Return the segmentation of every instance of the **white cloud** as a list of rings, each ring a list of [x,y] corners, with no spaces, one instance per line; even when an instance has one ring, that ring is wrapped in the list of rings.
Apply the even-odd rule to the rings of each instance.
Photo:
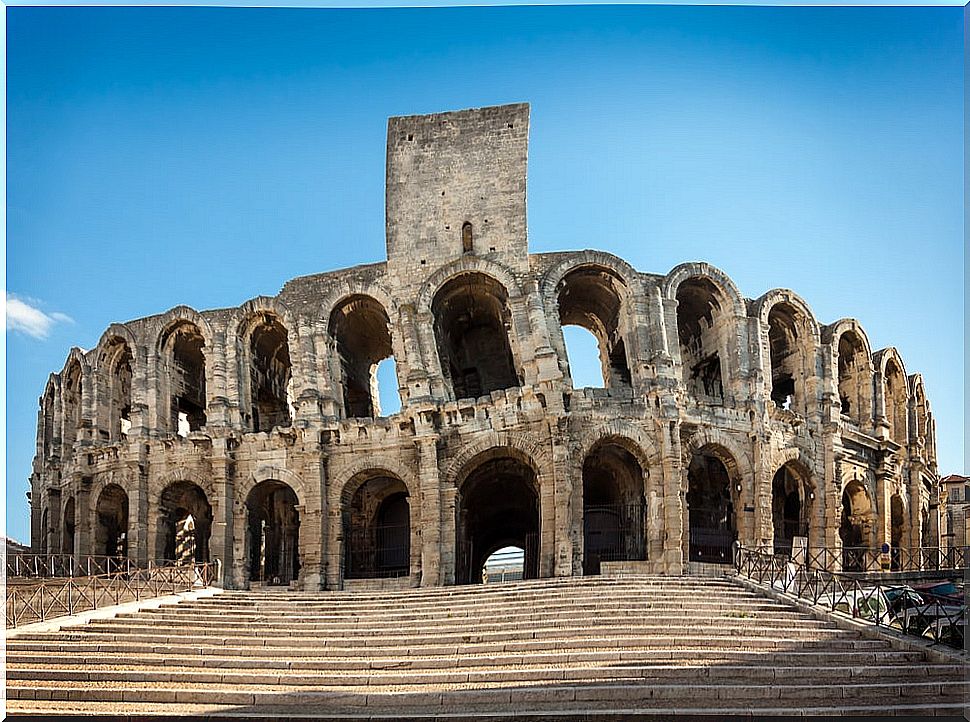
[[[58,312],[48,314],[33,305],[38,303],[34,299],[22,298],[8,292],[6,296],[6,330],[20,332],[38,339],[46,339],[49,335],[52,327],[57,323],[73,323],[73,319],[65,314]]]

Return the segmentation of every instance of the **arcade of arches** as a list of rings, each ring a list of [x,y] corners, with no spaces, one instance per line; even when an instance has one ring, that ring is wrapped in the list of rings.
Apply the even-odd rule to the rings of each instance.
[[[703,262],[686,262],[669,269],[641,269],[599,250],[529,252],[526,206],[529,108],[519,104],[389,120],[386,161],[385,256],[372,263],[291,277],[276,294],[217,309],[174,308],[109,326],[92,349],[72,348],[40,391],[30,488],[32,550],[48,553],[126,554],[141,564],[159,557],[219,561],[227,586],[272,585],[335,589],[479,582],[486,560],[499,549],[522,549],[525,577],[627,572],[684,574],[691,563],[730,563],[733,542],[785,552],[803,539],[851,565],[855,547],[939,545],[947,515],[940,496],[934,417],[922,378],[894,348],[873,349],[862,325],[851,317],[819,319],[793,291],[778,287],[748,299],[724,272]],[[565,345],[576,329],[587,344],[570,359]],[[586,382],[585,366],[598,367],[600,379]]]

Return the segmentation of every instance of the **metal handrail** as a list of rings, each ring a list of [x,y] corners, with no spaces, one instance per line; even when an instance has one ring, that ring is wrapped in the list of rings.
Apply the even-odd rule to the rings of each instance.
[[[190,564],[158,564],[150,561],[145,569],[132,567],[122,571],[81,577],[55,577],[39,579],[34,583],[11,585],[7,586],[6,613],[6,624],[8,628],[92,610],[104,607],[208,587],[218,579],[220,572],[220,562],[213,562]]]
[[[805,551],[805,563],[809,568],[848,573],[887,571],[916,572],[921,571],[959,571],[970,569],[970,546],[960,547],[918,547],[914,548],[890,547],[888,552],[884,553],[881,549],[869,547],[843,547],[835,550],[825,547],[811,547]],[[782,554],[772,547],[745,547],[766,554],[788,557],[788,553]]]
[[[857,620],[942,644],[962,649],[967,619],[967,604],[949,605],[936,601],[924,604],[910,604],[910,599],[901,585],[865,580],[857,576],[831,571],[792,561],[763,549],[751,549],[737,543],[735,547],[735,568],[738,574],[754,582],[791,595],[834,613],[846,614]]]
[[[137,565],[126,557],[119,556],[89,555],[76,556],[69,554],[31,554],[11,554],[6,556],[6,577],[22,577],[41,578],[91,576],[122,571],[131,571]]]

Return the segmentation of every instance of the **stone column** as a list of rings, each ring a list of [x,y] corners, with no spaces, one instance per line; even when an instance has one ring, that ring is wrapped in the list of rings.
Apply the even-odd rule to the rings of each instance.
[[[440,545],[441,551],[440,567],[441,581],[444,585],[455,585],[456,577],[457,539],[456,534],[456,517],[457,491],[455,487],[448,485],[441,490],[441,541]]]
[[[227,439],[218,437],[212,440],[211,462],[213,498],[209,500],[212,507],[213,518],[209,541],[209,559],[214,562],[218,559],[222,564],[223,580],[219,580],[225,586],[232,586],[226,581],[232,578],[229,571],[234,566],[233,539],[236,531],[234,527],[234,502],[235,486],[230,462],[231,453],[228,448]],[[245,525],[245,518],[240,521]]]
[[[575,487],[574,480],[569,472],[570,468],[570,453],[564,437],[556,427],[554,423],[550,421],[549,428],[552,445],[553,472],[555,515],[555,552],[553,572],[555,576],[571,576],[575,573],[573,566],[573,541],[577,535],[574,511],[577,505],[581,510],[582,502],[574,497]],[[579,518],[578,535],[582,535],[582,514]]]
[[[686,513],[687,469],[681,462],[680,421],[659,419],[657,423],[657,436],[661,441],[660,450],[663,493],[665,537],[662,567],[664,572],[675,575],[685,573],[689,540]]]
[[[421,523],[421,586],[439,586],[442,580],[441,557],[441,533],[442,497],[440,485],[436,443],[435,437],[430,435],[421,435],[416,440],[418,455],[418,476],[419,488],[418,492],[419,516]]]
[[[82,477],[78,483],[72,484],[77,488],[75,542],[77,555],[87,555],[95,553],[103,554],[104,550],[93,550],[93,540],[96,521],[96,500],[92,498],[91,489],[93,481],[91,477]]]

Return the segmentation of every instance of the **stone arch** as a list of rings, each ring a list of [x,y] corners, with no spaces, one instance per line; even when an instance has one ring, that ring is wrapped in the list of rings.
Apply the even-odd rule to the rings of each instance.
[[[91,395],[90,385],[92,374],[81,349],[73,347],[70,351],[60,374],[60,392],[62,429],[60,434],[64,451],[61,458],[69,458],[73,453],[74,444],[81,434],[81,430],[89,417],[86,413],[86,401]]]
[[[340,402],[346,418],[381,417],[377,372],[379,364],[386,359],[395,359],[395,330],[387,307],[374,297],[362,293],[339,298],[331,309],[327,324],[327,334],[330,359],[330,374],[340,391]]]
[[[113,481],[103,481],[100,485],[97,493],[91,495],[93,503],[94,551],[96,555],[127,557],[129,547],[130,513],[130,502],[128,493],[124,487]]]
[[[342,534],[339,540],[343,544],[340,550],[344,579],[408,576],[418,560],[413,552],[419,541],[420,498],[415,485],[402,476],[379,465],[373,465],[366,469],[357,471],[339,487],[339,503],[335,507],[340,509]]]
[[[767,389],[771,400],[779,407],[804,415],[811,413],[817,406],[818,383],[817,358],[820,341],[820,328],[808,304],[795,293],[787,289],[775,289],[765,294],[754,303],[762,334],[762,357],[767,363],[764,368]]]
[[[60,455],[61,433],[59,422],[61,417],[60,400],[60,377],[52,373],[48,377],[43,394],[40,399],[40,419],[41,427],[38,431],[38,449],[42,459],[46,461]]]
[[[716,429],[708,429],[697,433],[684,445],[685,497],[683,527],[686,531],[682,542],[686,558],[695,562],[726,564],[732,562],[732,547],[741,532],[741,511],[745,500],[753,495],[752,484],[745,483],[752,475],[744,473],[751,468],[749,459],[726,434]]]
[[[455,278],[462,275],[473,273],[490,277],[503,287],[509,299],[513,299],[522,296],[523,292],[520,285],[511,271],[505,266],[495,261],[472,255],[465,255],[435,271],[421,287],[417,295],[415,306],[419,312],[430,312],[433,299],[443,287]]]
[[[395,457],[387,454],[367,454],[366,458],[352,457],[350,463],[336,464],[330,469],[330,477],[333,481],[328,485],[329,491],[329,502],[332,507],[340,506],[345,497],[345,493],[349,488],[351,494],[357,489],[352,485],[358,480],[363,478],[372,471],[377,470],[400,479],[415,498],[419,498],[419,480],[410,467]]]
[[[445,389],[454,399],[477,398],[495,391],[521,386],[523,377],[522,356],[514,330],[513,309],[508,289],[495,277],[475,271],[455,274],[438,288],[431,302],[431,314],[435,347]]]
[[[213,500],[210,493],[199,483],[191,479],[182,477],[162,485],[154,504],[157,513],[153,523],[157,524],[155,557],[159,559],[169,559],[181,562],[208,562],[210,557],[210,539],[213,520]]]
[[[788,448],[776,454],[775,470],[771,483],[771,505],[774,549],[776,554],[791,555],[794,536],[810,538],[818,531],[812,528],[816,498],[816,484],[810,465],[799,450]]]
[[[928,431],[929,408],[922,374],[916,373],[909,376],[909,387],[911,391],[910,397],[912,406],[910,435],[909,433],[910,442],[923,452],[925,457],[925,451],[930,435]]]
[[[249,483],[242,490],[246,516],[245,531],[245,557],[249,581],[270,585],[288,585],[298,580],[303,566],[304,550],[306,533],[300,534],[305,509],[296,487],[282,480],[276,475],[258,480],[255,474],[248,479]],[[272,467],[260,467],[266,471]]]
[[[592,432],[584,434],[580,441],[579,446],[573,458],[575,462],[580,463],[597,444],[607,441],[620,445],[632,454],[644,470],[644,474],[648,475],[651,468],[656,465],[659,455],[658,449],[653,439],[638,426],[622,419],[612,419]]]
[[[879,512],[866,481],[854,478],[843,483],[840,506],[841,512],[839,532],[842,549],[842,567],[844,571],[865,571],[868,565],[870,549],[874,540],[873,528]]]
[[[211,501],[214,497],[215,491],[214,485],[212,479],[209,475],[198,470],[183,465],[179,465],[168,470],[157,477],[152,484],[152,488],[159,492],[171,484],[181,481],[188,481],[200,487]]]
[[[257,432],[269,432],[275,427],[289,427],[292,423],[294,415],[295,388],[300,387],[293,356],[299,359],[299,341],[295,319],[285,305],[273,298],[259,297],[249,300],[235,311],[228,327],[234,331],[227,360],[231,368],[234,360],[236,369],[235,395],[239,402],[241,421],[244,428]]]
[[[471,461],[482,454],[494,449],[505,449],[531,467],[539,477],[553,474],[553,461],[551,448],[539,436],[526,432],[501,432],[491,431],[486,437],[468,445],[464,445],[448,464],[441,478],[443,482],[458,488],[463,481],[462,471],[466,469]]]
[[[581,505],[583,537],[583,574],[598,574],[602,561],[639,561],[647,558],[647,482],[650,467],[645,464],[646,454],[638,444],[627,436],[601,435],[579,459],[582,501]]]
[[[845,318],[823,328],[822,341],[830,346],[831,352],[827,373],[834,381],[839,400],[841,413],[862,428],[869,428],[873,421],[873,370],[871,345],[863,327],[854,319]]]
[[[667,300],[675,301],[681,284],[685,281],[692,278],[703,278],[715,286],[729,303],[732,314],[735,318],[744,318],[747,314],[747,308],[743,297],[730,277],[715,266],[702,262],[687,262],[679,265],[670,270],[664,278],[661,288],[662,297]]]
[[[102,336],[98,344],[95,357],[97,372],[93,375],[99,388],[97,410],[98,427],[103,441],[117,441],[126,438],[131,426],[131,414],[133,403],[133,383],[135,360],[135,352],[134,337],[127,328],[118,324],[113,324]]]
[[[524,578],[538,577],[542,507],[538,464],[521,450],[511,446],[494,446],[472,456],[462,468],[455,479],[457,493],[455,508],[456,552],[456,580],[460,583],[475,583],[480,581],[485,562],[494,551],[509,545],[525,550]]]
[[[257,485],[265,481],[279,481],[290,487],[294,492],[300,506],[306,507],[310,501],[315,495],[311,493],[301,476],[290,470],[280,466],[271,464],[259,465],[253,473],[242,478],[236,492],[237,499],[244,505],[248,496]]]
[[[553,304],[557,311],[561,334],[563,327],[571,325],[583,328],[596,339],[603,382],[606,387],[617,389],[631,388],[632,382],[630,351],[634,349],[636,318],[632,309],[630,288],[612,266],[584,262],[572,264],[562,276],[554,290]],[[561,356],[562,371],[568,375],[568,360]]]
[[[212,374],[214,348],[212,328],[203,316],[187,306],[177,306],[159,317],[154,325],[156,332],[154,345],[158,369],[157,373],[158,381],[156,409],[159,428],[180,435],[202,429],[207,423],[208,401],[213,389]]]
[[[897,491],[890,496],[889,511],[890,534],[889,538],[890,550],[890,569],[896,571],[902,568],[901,548],[908,545],[910,526],[910,519],[908,499],[905,494]]]
[[[883,416],[888,426],[890,439],[905,448],[909,441],[909,430],[908,425],[910,392],[905,365],[896,347],[889,347],[879,351],[874,355],[873,362],[878,372],[878,390],[881,394],[882,402],[881,407]]]

